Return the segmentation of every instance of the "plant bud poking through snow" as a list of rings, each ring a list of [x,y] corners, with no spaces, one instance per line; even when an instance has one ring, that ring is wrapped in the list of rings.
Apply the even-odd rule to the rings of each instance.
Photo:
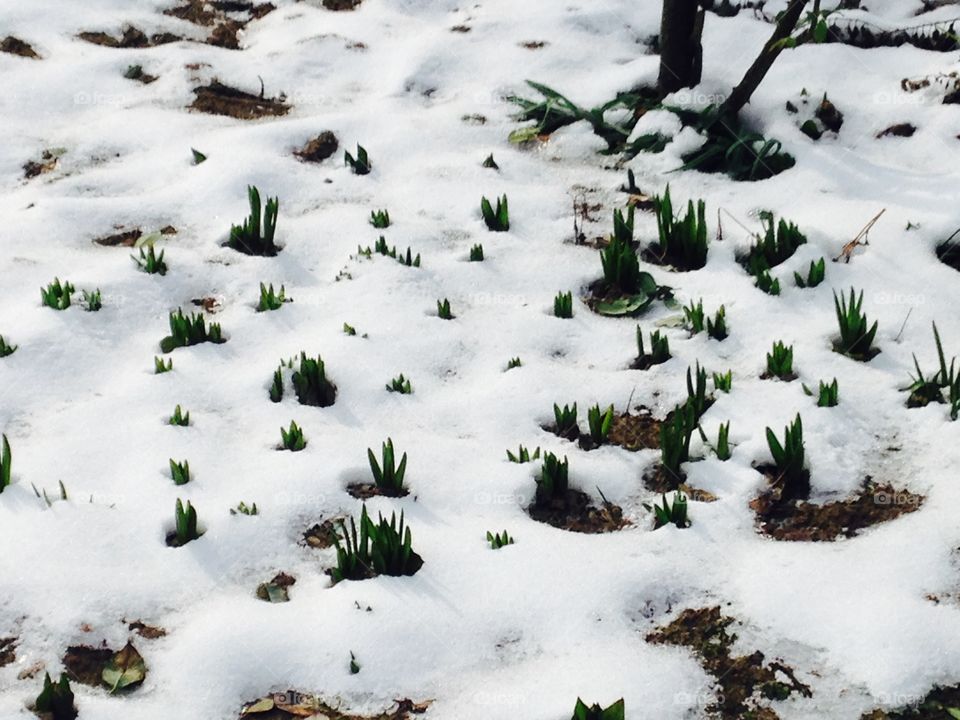
[[[70,282],[65,281],[62,285],[58,278],[54,278],[56,279],[45,288],[41,288],[42,305],[57,310],[64,310],[70,307],[71,303],[71,296],[75,292],[75,288]]]
[[[350,167],[355,174],[360,175],[366,175],[370,173],[371,169],[371,165],[369,161],[368,154],[364,147],[358,144],[356,157],[346,150],[344,156],[345,165]]]
[[[175,530],[167,538],[167,544],[173,547],[180,547],[194,540],[199,539],[202,533],[198,532],[198,521],[197,512],[188,500],[185,507],[181,500],[177,498],[175,509]]]
[[[508,202],[507,196],[504,194],[502,198],[498,198],[495,209],[486,197],[482,197],[481,202],[481,213],[484,221],[488,229],[495,232],[506,232],[510,229]]]
[[[229,239],[227,245],[231,248],[246,255],[271,257],[277,255],[280,249],[274,241],[279,209],[279,198],[268,198],[265,208],[261,209],[261,199],[258,189],[253,186],[248,186],[248,197],[250,208],[250,213],[240,226],[235,225],[231,227]]]
[[[554,307],[553,311],[555,316],[562,319],[569,319],[573,317],[573,309],[572,292],[565,293],[561,292],[554,298]]]
[[[500,549],[507,545],[514,544],[514,540],[505,529],[502,533],[491,533],[489,530],[486,534],[486,540],[490,543],[491,549]]]
[[[368,449],[368,459],[376,487],[388,495],[398,495],[405,494],[404,479],[408,455],[404,452],[398,466],[395,461],[395,452],[392,439],[388,438],[386,442],[382,443],[382,466],[377,461],[372,449]]]
[[[412,532],[405,525],[403,511],[398,524],[395,514],[391,514],[389,522],[380,514],[377,524],[371,520],[364,503],[361,510],[359,534],[352,516],[349,531],[344,522],[340,522],[342,537],[334,536],[334,544],[337,554],[337,566],[329,571],[334,583],[346,580],[363,580],[377,575],[408,576],[415,574],[423,564],[423,560],[412,548]]]
[[[655,198],[654,207],[657,217],[659,242],[650,248],[650,253],[652,258],[665,265],[670,265],[679,270],[684,271],[700,269],[706,266],[708,247],[704,200],[698,201],[695,209],[692,199],[688,204],[687,215],[681,220],[674,216],[668,185],[663,196]]]
[[[375,211],[371,211],[370,224],[377,229],[387,229],[391,224],[390,216],[388,210],[377,210]]]
[[[811,261],[806,277],[803,276],[796,272],[794,274],[795,283],[800,288],[813,288],[819,285],[825,279],[825,259],[821,258],[815,262]]]
[[[302,429],[292,420],[288,429],[280,428],[282,442],[280,449],[284,450],[288,450],[296,452],[304,449],[307,444]]]
[[[11,484],[12,468],[12,453],[6,434],[2,435],[2,448],[0,448],[0,493]]]
[[[210,323],[209,330],[206,326],[204,316],[200,313],[193,313],[187,318],[178,307],[177,312],[169,314],[169,323],[171,334],[160,341],[161,352],[168,353],[179,347],[185,347],[207,342],[218,344],[225,342],[222,336],[221,326],[217,323]]]
[[[834,304],[840,331],[840,337],[834,344],[834,351],[859,361],[868,361],[881,351],[872,345],[879,325],[876,321],[870,327],[866,316],[861,310],[863,299],[863,291],[857,299],[855,290],[851,287],[849,304],[841,293],[839,297],[834,292]]]
[[[159,255],[156,254],[154,246],[150,243],[145,251],[142,246],[139,250],[139,257],[131,255],[131,258],[142,271],[148,274],[157,274],[162,276],[167,273],[168,268],[164,260],[164,250],[160,251]]]
[[[0,358],[3,358],[13,354],[17,350],[18,346],[14,345],[9,345],[2,335],[0,335]]]
[[[279,293],[275,292],[272,282],[268,287],[264,283],[260,283],[260,295],[258,304],[256,310],[259,312],[274,311],[280,309],[284,303],[289,302],[285,295],[285,287],[281,285]]]
[[[51,720],[74,720],[78,715],[74,702],[74,696],[66,673],[62,673],[58,682],[54,684],[48,672],[45,674],[42,692],[37,696],[33,710],[42,717],[47,717]]]
[[[602,708],[598,703],[588,707],[579,697],[575,706],[574,713],[571,720],[625,720],[625,704],[622,698],[606,708]]]
[[[681,530],[689,527],[690,523],[687,512],[688,508],[687,497],[678,489],[674,494],[673,504],[668,501],[666,495],[662,494],[661,505],[656,505],[643,504],[645,508],[654,512],[655,525],[654,530],[672,524]]]
[[[805,453],[801,418],[798,413],[795,420],[785,428],[783,444],[778,439],[770,427],[766,428],[766,434],[768,445],[776,466],[777,474],[775,482],[781,489],[781,499],[804,499],[808,497],[810,491],[809,474],[805,466]]]
[[[309,358],[302,351],[299,369],[293,373],[292,379],[296,395],[300,404],[309,406],[326,407],[333,405],[336,397],[336,387],[326,378],[324,361],[319,356],[316,360]],[[273,390],[276,386],[277,376],[275,372],[274,387],[271,391],[271,399],[273,399]],[[279,395],[282,397],[282,388]]]

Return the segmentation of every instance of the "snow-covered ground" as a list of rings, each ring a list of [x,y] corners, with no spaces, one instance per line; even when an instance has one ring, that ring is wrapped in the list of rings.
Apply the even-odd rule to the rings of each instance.
[[[960,108],[940,104],[942,90],[902,91],[900,80],[958,70],[956,53],[807,45],[782,55],[746,112],[748,120],[798,158],[794,169],[756,184],[676,169],[697,139],[687,129],[660,155],[641,154],[621,168],[582,122],[529,149],[509,144],[515,108],[501,99],[535,79],[588,106],[656,79],[658,60],[645,43],[659,29],[659,1],[366,0],[353,12],[329,12],[317,1],[273,0],[278,9],[246,26],[239,51],[184,41],[145,49],[104,48],[76,38],[84,30],[118,35],[125,25],[201,39],[207,32],[164,13],[173,0],[1,0],[0,32],[29,41],[41,60],[1,53],[0,334],[19,349],[0,361],[0,427],[13,447],[13,483],[0,496],[0,637],[17,637],[16,661],[0,670],[0,718],[27,717],[43,676],[17,677],[38,662],[57,675],[68,645],[124,645],[134,619],[167,629],[160,640],[133,638],[149,669],[144,686],[122,697],[74,683],[81,719],[235,718],[244,702],[287,687],[318,693],[358,712],[380,711],[397,698],[432,699],[429,718],[468,720],[504,716],[551,720],[569,717],[577,696],[606,705],[623,696],[630,720],[703,717],[714,683],[688,649],[646,643],[645,635],[684,609],[719,604],[740,622],[738,648],[785,660],[814,694],[771,704],[782,718],[855,718],[876,707],[900,707],[960,678],[957,546],[960,541],[957,431],[943,405],[905,408],[913,352],[926,370],[936,368],[931,322],[936,321],[949,356],[960,351],[956,271],[937,261],[933,248],[960,224],[956,202]],[[731,335],[722,344],[674,325],[678,312],[657,304],[639,320],[646,334],[664,320],[674,359],[648,371],[633,370],[635,321],[598,317],[580,299],[601,271],[597,250],[572,243],[574,197],[601,204],[587,236],[607,235],[628,166],[645,192],[706,199],[713,238],[721,209],[724,238],[711,244],[707,268],[685,274],[647,267],[685,303],[701,298],[708,312],[725,305]],[[641,477],[659,455],[607,446],[588,453],[542,430],[555,404],[648,406],[661,416],[686,397],[684,373],[697,361],[712,371],[733,370],[734,386],[703,418],[709,438],[730,419],[733,459],[722,464],[696,439],[688,477],[719,500],[691,505],[692,527],[654,530]],[[749,504],[765,483],[751,465],[768,460],[764,427],[782,428],[799,411],[803,418],[815,500],[845,497],[868,476],[926,496],[922,509],[833,544],[777,542],[757,533]],[[368,500],[370,511],[403,511],[425,565],[415,576],[330,584],[334,552],[304,547],[303,531],[323,519],[360,512],[346,485],[369,479],[366,452],[389,437],[409,456],[407,498]],[[632,525],[615,534],[585,535],[554,529],[527,516],[540,464],[509,464],[503,451],[520,443],[569,456],[572,485],[621,505]],[[676,101],[700,106],[730,90],[769,35],[770,25],[744,13],[706,19],[704,83]],[[778,298],[761,293],[733,257],[750,239],[730,216],[755,229],[760,208],[796,221],[811,241],[774,272],[785,288]],[[303,352],[322,356],[338,391],[337,404],[324,409],[269,401],[267,392],[277,361]],[[227,343],[177,349],[172,373],[153,374],[169,311],[214,296]],[[253,93],[285,94],[293,109],[284,117],[246,121],[189,111],[193,88],[214,78]],[[248,257],[221,246],[247,210],[246,186],[280,198],[279,257]],[[832,290],[861,289],[882,353],[866,365],[835,354]],[[128,250],[91,242],[120,228],[153,232],[169,224],[178,232],[159,241],[170,269],[164,278],[138,271]],[[846,117],[840,135],[812,142],[783,108],[803,91],[830,98]],[[42,308],[38,290],[56,277],[104,293],[101,312]],[[354,257],[380,234],[367,219],[379,207],[390,209],[389,244],[421,254],[422,268]],[[177,497],[193,501],[206,534],[180,549],[165,546]],[[776,339],[794,346],[797,383],[761,381],[765,354]],[[291,153],[324,129],[336,133],[342,149],[321,165],[299,162]],[[478,214],[480,196],[510,198],[511,232],[489,233]],[[875,0],[869,14],[880,24],[914,24],[919,2]],[[281,570],[297,578],[287,604],[262,602],[255,588]],[[255,313],[259,282],[283,284],[294,301],[275,312]],[[882,208],[885,213],[850,264],[828,262]],[[819,409],[800,387],[838,378],[841,405]],[[796,289],[792,274],[827,256],[827,280],[815,290]],[[53,171],[25,181],[22,165],[52,147],[65,150]],[[295,419],[309,442],[303,453],[278,452],[279,430]],[[341,158],[359,142],[370,152],[373,173],[354,176]],[[167,459],[188,460],[195,479],[179,488],[170,481]],[[553,296],[574,290],[574,319],[553,318]],[[413,395],[389,394],[383,386],[401,372],[413,381]],[[517,543],[494,553],[483,535],[504,528]],[[637,235],[647,243],[657,232],[652,214],[637,216]],[[894,123],[917,126],[911,138],[875,137]],[[136,63],[158,79],[147,86],[122,77]],[[30,485],[56,496],[62,480],[70,498],[47,507]],[[165,422],[177,403],[192,414],[190,428]],[[435,300],[449,297],[455,320],[439,320]],[[258,504],[259,516],[230,515],[239,501]],[[483,243],[485,262],[466,261],[474,243]],[[947,6],[925,17],[942,20],[960,12]],[[640,127],[670,121],[653,113]],[[481,167],[492,152],[501,170]],[[209,158],[194,166],[191,147]],[[350,674],[351,650],[362,672]]]

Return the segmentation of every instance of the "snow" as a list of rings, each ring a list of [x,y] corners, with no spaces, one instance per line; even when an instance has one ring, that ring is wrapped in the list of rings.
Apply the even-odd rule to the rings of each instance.
[[[685,608],[718,603],[739,621],[740,646],[791,663],[815,696],[775,704],[782,718],[854,718],[878,705],[897,707],[960,679],[957,605],[925,599],[957,592],[957,430],[942,407],[904,408],[913,352],[926,370],[936,363],[930,322],[936,320],[948,355],[960,351],[955,271],[937,261],[932,248],[958,225],[949,191],[959,180],[955,146],[960,117],[933,89],[905,94],[900,79],[957,70],[956,56],[903,48],[804,47],[784,53],[746,112],[747,120],[798,158],[794,169],[758,184],[675,170],[699,140],[687,129],[660,155],[640,154],[620,169],[582,122],[529,151],[509,145],[513,108],[502,99],[535,79],[588,106],[657,76],[657,59],[643,43],[659,29],[659,3],[367,0],[354,12],[331,13],[312,1],[273,0],[279,9],[248,26],[239,52],[185,42],[136,51],[97,47],[74,37],[83,30],[119,33],[125,24],[202,39],[206,31],[161,13],[168,1],[2,1],[0,31],[32,42],[42,61],[0,54],[4,136],[1,148],[0,333],[20,349],[0,362],[0,426],[14,449],[14,484],[0,495],[0,637],[18,636],[17,662],[0,670],[0,717],[26,717],[40,681],[17,673],[39,660],[54,674],[68,644],[123,646],[133,619],[165,627],[167,638],[135,641],[149,668],[145,686],[120,699],[75,683],[82,720],[163,718],[174,705],[188,718],[234,719],[244,701],[292,688],[341,699],[354,711],[380,711],[395,698],[435,699],[427,717],[472,720],[510,712],[542,720],[568,718],[577,696],[606,704],[625,696],[628,718],[701,718],[713,685],[687,650],[644,643],[644,635]],[[596,251],[570,243],[575,187],[603,206],[587,236],[607,234],[628,166],[643,190],[706,200],[712,229],[721,208],[724,240],[712,243],[707,268],[690,274],[650,269],[685,302],[702,298],[707,313],[725,305],[731,336],[720,343],[667,326],[674,359],[645,373],[626,369],[635,352],[635,322],[594,316],[577,296],[601,273]],[[734,386],[703,419],[709,438],[729,418],[734,458],[721,464],[697,443],[689,481],[720,499],[691,505],[692,528],[653,530],[640,477],[658,455],[606,447],[587,453],[543,431],[554,403],[646,405],[662,415],[685,397],[684,373],[696,360],[713,372],[733,368]],[[922,510],[835,544],[779,543],[756,534],[748,504],[764,483],[750,465],[769,459],[763,428],[780,429],[801,412],[815,497],[832,500],[855,491],[866,475],[928,496]],[[369,500],[371,513],[403,511],[425,565],[415,576],[329,584],[333,553],[300,545],[303,530],[328,516],[360,514],[345,485],[368,478],[366,452],[389,437],[409,456],[407,498]],[[600,537],[567,533],[528,518],[538,464],[510,465],[503,451],[520,443],[569,456],[572,485],[621,505],[632,527]],[[706,18],[704,83],[676,98],[690,107],[729,91],[771,30],[746,12],[732,18]],[[811,241],[774,272],[784,286],[780,298],[761,294],[734,259],[749,238],[730,216],[754,229],[764,207],[797,222]],[[219,298],[226,343],[177,349],[171,374],[152,374],[169,312],[205,295]],[[252,92],[285,93],[294,108],[286,117],[249,122],[188,112],[192,88],[214,78]],[[322,357],[339,392],[336,405],[323,409],[267,401],[267,388],[278,361],[301,352]],[[243,257],[220,245],[246,211],[246,186],[281,199],[278,258]],[[831,352],[836,327],[831,292],[860,288],[883,353],[865,365]],[[179,234],[159,241],[171,270],[164,278],[137,272],[127,249],[92,244],[118,226],[154,231],[169,223]],[[813,103],[826,93],[846,117],[840,135],[809,141],[782,107],[806,88]],[[380,234],[366,220],[378,207],[390,209],[389,244],[423,255],[421,269],[350,257]],[[102,312],[41,308],[37,289],[57,277],[104,293]],[[165,547],[178,496],[196,505],[205,535],[180,549]],[[761,381],[765,354],[776,339],[794,345],[798,382]],[[297,162],[291,151],[328,128],[338,135],[342,150],[320,166]],[[481,194],[510,198],[511,232],[487,233],[477,210]],[[916,25],[913,3],[873,0],[869,17],[886,26]],[[260,602],[254,588],[281,570],[297,577],[288,605]],[[270,314],[254,311],[259,282],[283,283],[293,302]],[[24,182],[21,165],[47,148],[67,149],[54,172]],[[800,387],[838,378],[841,405],[819,409]],[[886,212],[850,264],[828,262],[883,208]],[[815,290],[796,289],[791,274],[827,256],[827,281]],[[295,419],[309,441],[301,453],[275,452],[280,428]],[[355,177],[339,159],[359,142],[369,150],[374,172]],[[572,321],[552,317],[552,297],[570,289],[576,297]],[[646,335],[678,314],[658,304],[639,321]],[[167,458],[191,461],[192,483],[173,487]],[[674,116],[652,112],[638,127],[675,133]],[[876,138],[877,132],[902,121],[919,127],[914,138]],[[383,385],[400,372],[413,381],[413,395],[388,394]],[[504,528],[517,543],[493,553],[483,535]],[[133,63],[160,78],[146,87],[121,77]],[[46,507],[30,484],[55,496],[61,479],[71,498]],[[189,429],[164,424],[177,403],[192,414]],[[637,215],[637,234],[646,241],[656,232],[652,215]],[[256,518],[228,514],[242,500],[261,508]],[[438,320],[434,301],[447,297],[456,320]],[[466,262],[474,243],[484,243],[485,262]],[[492,152],[501,172],[480,167]],[[193,167],[190,147],[210,158]],[[363,671],[349,674],[351,650]]]

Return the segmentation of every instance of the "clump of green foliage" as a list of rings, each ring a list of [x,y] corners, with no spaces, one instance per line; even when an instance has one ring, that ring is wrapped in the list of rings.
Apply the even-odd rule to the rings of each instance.
[[[259,511],[256,502],[249,506],[243,501],[241,501],[236,508],[230,508],[230,515],[236,515],[240,514],[248,516],[254,516],[259,515]]]
[[[521,358],[515,357],[509,360],[507,364],[507,370],[517,368],[522,366]]]
[[[713,381],[715,389],[722,392],[729,393],[732,388],[732,370],[728,370],[725,374],[713,373]]]
[[[76,289],[69,281],[65,281],[62,285],[58,277],[45,288],[41,288],[41,293],[42,305],[57,310],[64,310],[70,307],[71,303],[71,297]]]
[[[2,335],[0,335],[0,358],[6,357],[13,354],[18,348],[18,346],[8,344]]]
[[[261,199],[258,189],[253,186],[248,186],[248,197],[250,208],[250,214],[244,220],[242,225],[232,225],[227,245],[237,251],[247,255],[271,257],[277,255],[280,249],[275,243],[275,234],[279,210],[279,198],[268,198],[265,207],[261,209]]]
[[[281,449],[288,450],[296,452],[304,449],[307,443],[302,430],[294,421],[291,421],[289,429],[280,428],[281,436]]]
[[[795,420],[785,428],[783,444],[779,441],[771,428],[766,428],[766,436],[769,448],[775,464],[777,473],[776,482],[781,487],[781,499],[802,499],[808,497],[810,489],[809,474],[805,465],[805,452],[802,428],[802,421],[798,413]]]
[[[372,449],[368,449],[368,459],[376,487],[385,494],[394,495],[405,494],[404,479],[408,455],[404,452],[398,465],[396,461],[395,452],[392,439],[388,438],[386,442],[382,443],[382,465],[378,463]]]
[[[482,244],[476,244],[471,247],[469,257],[469,261],[474,262],[479,262],[484,260],[484,252]]]
[[[686,384],[688,396],[685,403],[694,409],[694,418],[697,422],[703,414],[713,402],[712,396],[708,396],[706,390],[706,385],[707,377],[706,370],[704,370],[697,361],[693,374],[689,365],[686,374]]]
[[[588,423],[591,440],[597,445],[603,444],[607,440],[614,418],[614,409],[612,404],[605,411],[601,411],[600,407],[598,404],[588,409]]]
[[[404,376],[401,372],[397,377],[392,379],[390,383],[386,385],[386,389],[391,392],[396,392],[402,394],[412,394],[412,386],[410,380],[404,377]]]
[[[89,312],[95,312],[102,309],[102,297],[100,289],[97,289],[93,291],[82,290],[82,301],[84,305],[84,309]]]
[[[538,446],[532,454],[521,444],[516,455],[509,450],[506,451],[507,457],[510,462],[519,463],[526,463],[540,458],[540,449]]]
[[[370,519],[364,504],[361,511],[359,535],[352,516],[350,520],[350,532],[341,520],[342,539],[335,535],[334,542],[337,554],[337,565],[330,573],[334,583],[346,580],[362,580],[376,575],[407,576],[415,574],[423,564],[422,558],[412,549],[412,533],[405,523],[402,511],[398,526],[395,514],[391,514],[389,522],[381,514],[377,523]]]
[[[274,287],[272,283],[268,286],[261,282],[260,285],[260,295],[258,304],[256,308],[257,312],[274,311],[280,309],[283,304],[290,301],[285,294],[285,289],[282,284],[278,292],[275,292]]]
[[[336,396],[336,388],[326,375],[324,362],[319,355],[316,359],[308,358],[305,352],[301,352],[299,368],[293,373],[292,381],[299,404],[320,407],[327,407],[334,404]]]
[[[284,389],[282,365],[273,373],[272,382],[269,391],[269,397],[272,402],[277,403],[281,402],[284,394]]]
[[[793,346],[785,346],[782,341],[778,341],[773,344],[771,352],[767,353],[766,360],[767,367],[766,374],[767,377],[774,377],[784,380],[790,380],[794,378],[793,367]]]
[[[638,351],[638,355],[634,365],[641,369],[645,369],[655,365],[664,363],[671,358],[668,338],[665,334],[661,334],[659,330],[650,333],[650,351],[648,354],[645,349],[641,327],[638,325],[636,329],[636,334]]]
[[[780,280],[772,276],[768,270],[764,269],[755,276],[755,287],[768,295],[779,296],[781,292]]]
[[[178,486],[187,484],[191,478],[189,464],[186,460],[181,462],[177,462],[170,458],[169,465],[172,481]]]
[[[165,361],[162,358],[155,356],[155,374],[160,374],[170,372],[173,368],[173,361],[171,357]]]
[[[555,423],[554,430],[556,434],[565,437],[574,437],[578,434],[577,411],[577,404],[573,403],[572,407],[565,404],[562,410],[557,403],[553,405]]]
[[[388,211],[384,209],[385,210],[379,210],[371,211],[370,224],[377,229],[387,229],[391,224],[390,216]]]
[[[506,232],[510,229],[508,202],[507,196],[503,195],[501,198],[497,198],[495,208],[485,196],[481,198],[481,213],[484,221],[488,229],[495,232]]]
[[[760,219],[764,227],[764,234],[757,236],[754,243],[750,248],[747,254],[739,259],[742,265],[747,268],[751,275],[757,275],[765,270],[769,270],[790,258],[800,246],[807,242],[807,238],[794,223],[786,221],[782,217],[776,224],[773,213],[764,210],[760,215]]]
[[[437,299],[437,309],[438,317],[445,320],[452,320],[455,316],[452,314],[449,300],[445,298],[442,301]]]
[[[835,377],[832,382],[828,384],[823,381],[819,381],[819,386],[817,395],[818,399],[817,404],[818,407],[833,407],[838,405],[838,383]],[[812,390],[803,384],[804,393],[811,397],[814,394]]]
[[[933,328],[934,336],[939,362],[939,370],[928,379],[924,374],[915,355],[913,357],[916,370],[916,376],[911,376],[911,384],[903,389],[911,393],[907,403],[908,407],[921,407],[933,402],[941,403],[945,402],[943,390],[948,392],[948,401],[951,407],[951,417],[954,421],[960,413],[960,375],[956,367],[956,358],[952,358],[948,369],[940,337],[935,322]]]
[[[489,530],[486,534],[486,540],[490,543],[491,549],[500,549],[507,545],[514,544],[514,539],[510,536],[506,530],[501,533],[491,533]]]
[[[173,541],[176,546],[181,546],[198,538],[203,534],[198,531],[198,519],[197,512],[189,500],[184,507],[181,500],[177,498],[175,510],[175,531]]]
[[[219,344],[225,342],[219,323],[211,323],[208,330],[203,313],[193,313],[187,318],[178,307],[177,312],[169,314],[170,335],[160,340],[160,347],[163,353],[168,353],[176,348],[190,346],[207,342]]]
[[[356,158],[350,152],[346,151],[344,157],[345,165],[350,167],[355,174],[360,175],[366,175],[370,173],[372,167],[369,160],[368,154],[365,148],[358,144]]]
[[[689,403],[677,406],[660,427],[661,466],[678,485],[682,477],[681,464],[689,460],[689,451],[692,435],[697,426],[697,417],[694,405]]]
[[[175,409],[169,420],[170,425],[185,427],[190,425],[190,412],[183,413],[180,405],[178,404]]]
[[[818,286],[825,279],[825,259],[821,258],[815,262],[811,261],[806,277],[803,276],[796,272],[794,273],[794,277],[796,285],[801,288],[812,288]]]
[[[862,311],[863,291],[857,299],[854,288],[851,288],[849,302],[841,295],[834,294],[835,309],[840,331],[839,340],[834,343],[834,351],[860,361],[867,361],[881,351],[872,345],[879,325],[876,321],[870,326],[866,316]]]
[[[569,467],[567,457],[561,463],[555,454],[549,452],[544,454],[541,472],[537,482],[535,501],[537,506],[544,507],[556,502],[564,503],[569,489],[568,473]]]
[[[554,315],[559,318],[564,319],[569,319],[573,317],[573,307],[572,292],[559,292],[554,300]]]
[[[614,287],[625,293],[633,293],[639,291],[641,284],[641,273],[638,259],[634,246],[633,232],[634,226],[634,207],[630,205],[626,219],[620,209],[615,209],[613,215],[614,232],[610,237],[608,246],[600,251],[604,279],[608,286]]]
[[[729,438],[730,422],[728,422],[719,426],[717,443],[714,449],[718,459],[721,461],[726,461],[730,459],[731,455],[731,450],[729,442]]]
[[[625,720],[625,704],[622,698],[606,708],[601,708],[600,704],[595,704],[588,706],[578,697],[573,715],[571,720]]]
[[[672,524],[681,529],[689,528],[690,522],[688,516],[688,502],[686,497],[680,489],[674,492],[673,503],[668,501],[665,494],[662,494],[661,504],[648,505],[644,504],[645,508],[654,512],[654,530]]]
[[[654,207],[657,217],[658,234],[659,240],[651,249],[653,258],[662,264],[670,265],[679,270],[684,271],[700,269],[706,265],[708,248],[707,229],[705,218],[705,204],[702,200],[697,202],[695,208],[693,201],[689,201],[686,215],[681,219],[675,216],[668,186],[663,196],[654,198]]]
[[[145,251],[143,247],[139,248],[139,257],[131,255],[131,259],[136,263],[139,268],[148,274],[158,274],[162,276],[167,273],[168,268],[164,260],[165,251],[161,250],[159,254],[156,254],[153,244],[147,246]]]
[[[78,717],[78,712],[75,706],[75,698],[66,673],[61,673],[59,681],[54,684],[49,673],[45,673],[42,692],[36,698],[33,709],[39,715],[50,720],[73,720]]]
[[[686,325],[691,334],[697,334],[705,330],[710,337],[720,341],[724,340],[728,335],[725,316],[725,306],[721,306],[716,312],[714,318],[709,318],[705,314],[701,300],[695,305],[691,299],[691,303],[683,308]]]

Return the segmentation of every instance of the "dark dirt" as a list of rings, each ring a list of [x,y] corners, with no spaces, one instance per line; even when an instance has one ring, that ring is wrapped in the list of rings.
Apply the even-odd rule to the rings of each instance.
[[[134,229],[94,239],[93,243],[107,247],[133,247],[143,234],[139,227]]]
[[[345,518],[341,516],[324,520],[320,523],[315,524],[306,530],[303,535],[303,541],[310,547],[320,549],[331,547],[335,544],[335,540],[338,536],[337,530]]]
[[[326,720],[409,720],[414,715],[420,715],[426,712],[432,701],[416,702],[409,699],[402,699],[394,701],[394,707],[376,715],[363,715],[345,714],[339,706],[331,705],[319,696],[289,690],[284,693],[276,693],[245,704],[239,715],[240,720],[290,720],[294,718],[326,718]]]
[[[142,66],[138,65],[130,66],[124,74],[125,79],[133,80],[141,83],[145,85],[155,82],[158,78],[143,71]]]
[[[937,256],[940,261],[958,271],[960,271],[960,243],[956,242],[944,242],[937,246],[936,251]]]
[[[140,636],[146,639],[158,639],[167,635],[167,631],[163,627],[149,625],[139,620],[128,623],[128,629],[136,633]]]
[[[410,491],[406,488],[396,491],[380,488],[373,483],[354,483],[347,486],[347,492],[353,497],[358,499],[365,500],[375,497],[406,497]]]
[[[637,414],[624,413],[615,415],[608,438],[609,442],[620,446],[628,450],[635,451],[643,449],[660,449],[660,428],[662,421],[655,419],[648,408],[640,408]]]
[[[844,119],[843,115],[832,102],[824,98],[816,110],[815,115],[827,130],[838,133],[842,126]]]
[[[549,425],[542,426],[542,429],[566,440],[575,441],[581,436],[579,427],[575,426],[570,427],[565,431],[561,431],[556,424],[551,424]]]
[[[82,32],[78,34],[79,38],[88,42],[106,47],[126,49],[131,48],[148,48],[180,41],[182,37],[167,33],[161,33],[148,37],[145,33],[134,26],[127,26],[120,37],[116,38],[104,32]]]
[[[887,712],[879,709],[863,715],[860,720],[949,720],[948,709],[960,708],[960,684],[948,688],[936,687],[915,707],[896,711]]]
[[[685,484],[686,476],[682,472],[677,475],[666,469],[659,461],[655,466],[647,470],[642,476],[644,487],[651,491],[659,493],[665,493],[686,487]]]
[[[67,649],[62,661],[70,680],[96,687],[100,686],[102,679],[102,672],[104,668],[114,655],[114,651],[106,647],[95,648],[87,646],[72,646]]]
[[[544,41],[524,41],[519,43],[520,47],[530,50],[535,50],[544,48],[548,43]]]
[[[719,687],[716,702],[706,709],[712,717],[760,720],[775,720],[779,716],[764,703],[764,699],[783,700],[795,692],[805,697],[813,697],[810,688],[798,680],[793,669],[778,661],[766,663],[764,654],[758,650],[748,655],[732,656],[731,649],[738,636],[728,632],[729,626],[735,622],[734,618],[723,616],[719,606],[685,610],[672,623],[646,636],[646,642],[691,648],[706,672],[714,677]]]
[[[240,31],[244,28],[244,24],[238,21],[230,19],[226,19],[215,27],[206,40],[206,44],[232,50],[240,50],[239,35]]]
[[[325,9],[336,11],[352,10],[361,4],[362,0],[323,0],[322,4]]]
[[[196,97],[190,108],[207,114],[224,115],[245,120],[281,116],[289,112],[290,108],[282,98],[263,98],[223,84],[214,79],[209,85],[199,87],[194,90]]]
[[[920,29],[912,32],[908,29],[900,29],[887,31],[864,25],[858,25],[854,22],[842,24],[829,24],[826,42],[835,42],[865,49],[879,47],[898,47],[904,45],[910,45],[919,49],[941,52],[954,52],[960,48],[960,44],[953,24],[939,26],[932,30]]]
[[[898,137],[912,137],[918,128],[909,123],[901,123],[890,126],[876,135],[877,139],[891,136]]]
[[[31,179],[45,173],[50,172],[55,169],[58,163],[59,156],[50,150],[43,150],[40,161],[28,161],[22,167],[24,171],[24,179]]]
[[[603,503],[599,508],[593,505],[590,496],[578,490],[570,488],[563,500],[540,505],[535,502],[528,509],[530,516],[535,520],[549,524],[557,528],[580,533],[593,534],[617,531],[630,524],[622,516],[622,509],[618,506],[608,502]]]
[[[285,602],[289,601],[288,589],[296,583],[296,578],[281,571],[277,574],[269,581],[261,584],[257,587],[256,596],[261,600],[273,602]]]
[[[13,36],[6,36],[0,43],[0,52],[17,55],[23,57],[33,59],[40,59],[39,54],[35,52],[32,46],[26,42]]]
[[[0,638],[0,668],[4,667],[15,661],[16,657],[15,649],[16,649],[17,638],[9,637],[7,638]]]
[[[889,484],[878,484],[867,478],[859,492],[851,498],[819,504],[796,498],[784,499],[779,497],[776,486],[749,503],[755,512],[759,529],[766,535],[777,540],[788,541],[829,542],[842,538],[852,538],[865,529],[917,510],[924,501],[924,497],[904,490],[897,490]],[[767,468],[756,468],[765,474],[771,481],[775,480],[775,472]]]
[[[335,154],[339,147],[339,142],[335,134],[330,131],[324,131],[314,138],[308,141],[301,149],[294,152],[296,157],[305,162],[319,163],[329,158]]]

